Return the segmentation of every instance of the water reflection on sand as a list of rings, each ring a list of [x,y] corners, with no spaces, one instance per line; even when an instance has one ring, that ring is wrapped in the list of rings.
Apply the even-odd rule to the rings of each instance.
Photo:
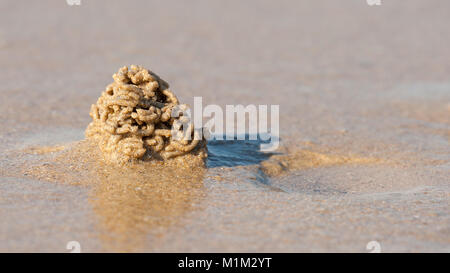
[[[194,204],[200,202],[204,193],[203,181],[204,171],[200,168],[194,172],[186,169],[170,169],[158,168],[146,169],[144,163],[129,168],[106,166],[98,170],[99,182],[93,185],[89,200],[98,219],[99,226],[102,231],[100,238],[104,243],[103,247],[108,251],[135,251],[152,242],[146,242],[146,235],[151,232],[155,237],[164,236],[164,229],[179,222],[181,217],[193,210]]]

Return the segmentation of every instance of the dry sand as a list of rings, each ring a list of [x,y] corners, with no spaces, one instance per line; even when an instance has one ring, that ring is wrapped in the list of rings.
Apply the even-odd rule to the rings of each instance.
[[[340,1],[136,1],[82,1],[81,6],[69,6],[63,1],[7,1],[0,3],[1,122],[0,145],[0,251],[66,252],[67,241],[79,241],[83,252],[112,251],[188,251],[365,252],[368,241],[377,240],[383,252],[407,251],[412,252],[450,251],[450,50],[450,3],[446,0],[383,1],[381,6],[368,6],[364,0]],[[130,63],[140,64],[155,71],[169,82],[182,102],[192,103],[193,96],[203,96],[203,104],[280,104],[282,146],[276,155],[261,154],[253,142],[212,142],[208,144],[209,156],[206,169],[169,171],[157,165],[140,164],[127,168],[115,168],[99,163],[97,150],[83,139],[84,130],[90,121],[89,110],[116,69]]]

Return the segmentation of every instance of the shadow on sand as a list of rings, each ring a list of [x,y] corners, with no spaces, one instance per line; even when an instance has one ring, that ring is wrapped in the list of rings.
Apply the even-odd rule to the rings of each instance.
[[[260,145],[265,143],[269,143],[271,141],[264,141],[259,138],[256,140],[250,140],[249,135],[245,135],[245,140],[238,140],[236,137],[232,140],[225,140],[225,135],[222,140],[216,140],[216,139],[208,141],[208,153],[207,166],[208,168],[223,167],[227,167],[244,166],[258,164],[268,159],[273,155],[278,154],[273,152],[261,152]]]

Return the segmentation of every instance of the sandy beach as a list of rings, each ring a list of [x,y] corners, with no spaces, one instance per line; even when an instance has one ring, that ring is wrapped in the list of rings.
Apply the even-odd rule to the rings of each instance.
[[[78,241],[82,252],[370,252],[366,247],[370,241],[378,241],[382,252],[450,252],[450,52],[450,2],[445,0],[382,1],[381,6],[370,6],[363,0],[268,1],[264,0],[234,1],[131,1],[81,0],[81,5],[70,6],[64,1],[19,1],[5,0],[0,2],[0,95],[0,252],[69,252],[66,246],[69,241]],[[202,97],[204,105],[280,105],[280,148],[274,153],[261,153],[256,141],[209,141],[206,168],[171,169],[155,164],[141,164],[117,167],[101,163],[100,151],[85,140],[85,129],[91,121],[90,109],[120,67],[132,64],[144,65],[165,79],[181,101],[192,105],[194,96]]]

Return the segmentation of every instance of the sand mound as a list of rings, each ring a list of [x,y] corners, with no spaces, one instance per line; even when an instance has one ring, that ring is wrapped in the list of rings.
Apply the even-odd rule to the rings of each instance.
[[[133,65],[129,67],[123,67],[113,76],[114,82],[106,87],[105,91],[101,95],[96,104],[92,105],[90,113],[93,120],[86,129],[86,137],[98,143],[106,161],[121,163],[134,160],[143,160],[154,159],[165,160],[190,153],[195,153],[200,157],[206,158],[206,140],[200,138],[192,123],[186,113],[188,106],[180,104],[174,93],[168,89],[169,85],[154,73],[139,66]]]

